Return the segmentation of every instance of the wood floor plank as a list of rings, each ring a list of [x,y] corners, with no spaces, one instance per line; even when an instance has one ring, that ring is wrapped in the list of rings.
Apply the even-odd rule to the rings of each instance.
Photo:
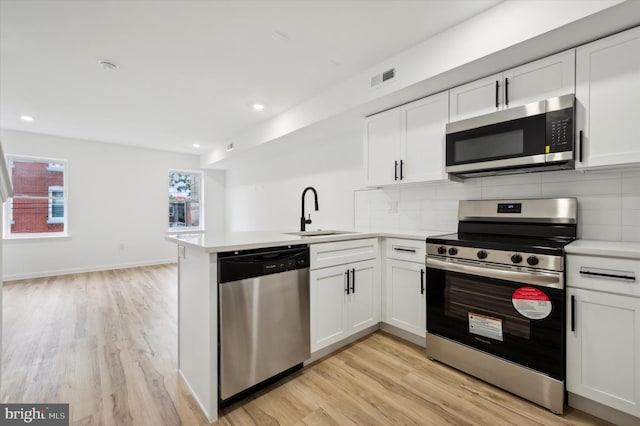
[[[156,266],[25,280],[5,283],[3,310],[2,386],[0,400],[4,402],[46,403],[65,402],[70,404],[71,424],[108,426],[139,425],[207,425],[197,402],[177,374],[177,278],[175,265]],[[568,409],[564,416],[557,416],[547,410],[444,365],[427,359],[424,349],[378,331],[352,344],[222,411],[217,425],[310,425],[521,425],[525,426],[602,425],[606,423],[576,410]]]

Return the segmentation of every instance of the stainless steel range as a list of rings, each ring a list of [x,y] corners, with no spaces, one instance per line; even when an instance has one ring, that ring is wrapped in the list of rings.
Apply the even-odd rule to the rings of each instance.
[[[563,412],[565,389],[565,297],[564,246],[576,239],[577,200],[573,198],[554,199],[494,200],[460,201],[458,215],[458,233],[427,238],[427,326],[426,349],[428,357],[447,364],[541,405],[558,414]]]

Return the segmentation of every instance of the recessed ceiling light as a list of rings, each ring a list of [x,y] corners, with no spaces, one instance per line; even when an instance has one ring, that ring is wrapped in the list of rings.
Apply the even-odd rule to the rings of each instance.
[[[23,116],[20,116],[20,119],[26,122],[33,122],[34,120],[34,118],[30,116],[25,115],[21,115]]]
[[[99,60],[98,63],[102,68],[103,70],[110,71],[116,71],[118,68],[118,66],[114,63],[110,61],[106,60]]]
[[[257,111],[262,111],[264,109],[264,105],[259,103],[255,103],[254,105],[253,103],[253,109]]]
[[[193,146],[191,147],[196,148],[200,148],[201,145],[197,143],[195,143],[191,145]]]

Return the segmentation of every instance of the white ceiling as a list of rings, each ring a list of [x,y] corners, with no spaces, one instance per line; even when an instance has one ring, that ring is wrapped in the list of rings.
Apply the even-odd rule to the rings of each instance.
[[[424,40],[497,4],[498,0],[240,0],[233,1],[207,0],[84,0],[0,0],[0,127],[4,128],[184,152],[199,153],[222,144],[241,132],[302,102],[364,70]],[[118,71],[105,71],[97,63],[106,58],[119,66]],[[250,106],[256,102],[264,103],[266,110],[257,113]],[[21,115],[32,115],[36,121],[27,124],[19,119]],[[202,145],[199,150],[192,148],[193,142]]]

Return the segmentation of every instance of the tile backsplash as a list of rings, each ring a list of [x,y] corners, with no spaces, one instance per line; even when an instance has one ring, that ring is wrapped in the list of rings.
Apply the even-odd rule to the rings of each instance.
[[[465,199],[498,199],[576,197],[578,201],[578,238],[585,239],[620,241],[640,241],[640,168],[604,171],[569,171],[547,172],[468,179],[462,183],[452,182],[416,185],[402,185],[376,189],[355,190],[354,201],[354,225],[356,231],[371,231],[388,229],[407,230],[440,230],[448,232],[456,231],[458,201]]]

